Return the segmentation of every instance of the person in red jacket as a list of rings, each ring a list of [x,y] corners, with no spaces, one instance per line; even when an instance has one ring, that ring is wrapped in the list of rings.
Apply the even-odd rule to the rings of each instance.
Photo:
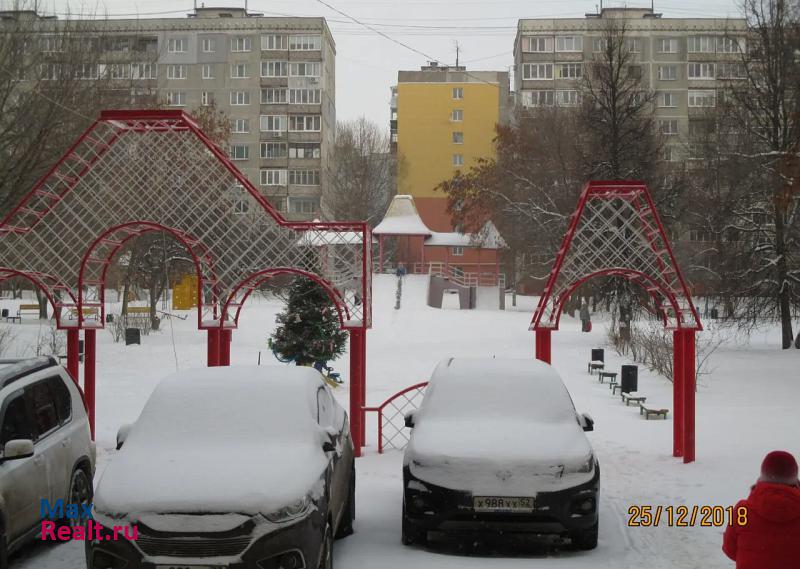
[[[723,551],[728,557],[736,562],[736,569],[791,569],[800,567],[800,482],[798,478],[798,464],[790,453],[783,451],[773,451],[766,456],[762,464],[760,477],[753,487],[747,499],[739,501],[734,509],[732,522],[724,532]]]

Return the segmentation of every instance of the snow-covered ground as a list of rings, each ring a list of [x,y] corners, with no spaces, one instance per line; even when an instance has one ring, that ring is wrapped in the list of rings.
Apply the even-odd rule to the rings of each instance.
[[[358,460],[357,522],[355,535],[336,543],[335,559],[337,567],[434,568],[510,567],[575,569],[593,567],[675,569],[733,567],[720,550],[722,528],[668,528],[663,520],[660,528],[628,528],[628,508],[634,505],[730,505],[747,493],[766,451],[781,448],[800,456],[800,415],[796,412],[800,394],[800,350],[778,350],[777,329],[756,333],[746,342],[733,338],[712,356],[713,373],[702,378],[697,397],[697,462],[687,466],[671,456],[672,419],[644,421],[634,406],[627,407],[585,370],[590,348],[605,344],[605,327],[597,321],[592,334],[581,334],[578,322],[565,316],[560,330],[553,335],[553,363],[566,382],[579,412],[589,412],[595,420],[595,431],[589,434],[601,464],[600,546],[594,551],[578,553],[530,552],[506,557],[481,551],[469,556],[446,547],[428,550],[400,545],[401,453],[396,450],[377,455],[375,416],[370,416],[366,456]],[[440,359],[453,356],[533,357],[533,334],[527,331],[535,299],[520,297],[519,306],[505,311],[438,309],[425,307],[425,277],[407,277],[401,310],[394,310],[394,277],[376,276],[374,286],[374,327],[368,334],[368,405],[376,405],[401,388],[426,379]],[[186,320],[164,321],[161,332],[144,337],[142,346],[115,344],[108,332],[99,332],[97,414],[99,473],[112,457],[117,427],[135,419],[159,378],[175,370],[204,365],[205,335],[197,330],[193,315]],[[232,364],[256,364],[260,350],[263,363],[277,363],[264,345],[281,305],[253,296],[244,310],[239,329],[233,333]],[[29,547],[12,558],[11,569],[75,569],[85,567],[81,543],[54,545],[40,543]],[[639,389],[655,405],[672,409],[671,383],[640,368]],[[10,325],[17,337],[9,357],[34,345],[41,326],[30,318],[21,325]],[[625,361],[606,348],[607,368],[617,369]],[[347,384],[336,392],[344,406],[348,403]],[[347,378],[347,357],[333,364]],[[0,301],[0,307],[14,307],[19,301]]]

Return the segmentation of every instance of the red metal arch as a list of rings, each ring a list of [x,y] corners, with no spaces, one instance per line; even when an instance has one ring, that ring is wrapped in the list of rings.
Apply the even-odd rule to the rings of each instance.
[[[39,289],[45,295],[53,309],[57,324],[58,326],[60,319],[60,312],[56,309],[57,303],[53,295],[52,289],[43,283],[43,279],[50,279],[57,283],[55,278],[48,275],[40,274],[34,274],[10,268],[0,268],[0,282],[13,278],[18,277],[26,279]],[[63,287],[63,290],[74,300],[71,292],[67,287]]]

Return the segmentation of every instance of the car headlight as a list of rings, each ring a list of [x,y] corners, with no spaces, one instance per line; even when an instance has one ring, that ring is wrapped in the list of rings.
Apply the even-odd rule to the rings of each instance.
[[[307,513],[311,506],[311,499],[307,496],[272,512],[263,515],[270,521],[274,523],[282,523],[302,517]]]

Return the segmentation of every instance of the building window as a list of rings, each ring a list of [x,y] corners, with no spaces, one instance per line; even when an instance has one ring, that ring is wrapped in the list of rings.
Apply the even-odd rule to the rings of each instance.
[[[157,79],[157,64],[153,63],[135,63],[131,65],[132,75],[132,79]]]
[[[687,75],[689,79],[710,80],[714,79],[714,63],[688,63],[688,71]]]
[[[74,76],[76,79],[87,80],[94,80],[98,78],[99,74],[99,70],[97,64],[76,64],[74,67]]]
[[[658,107],[665,108],[677,107],[677,95],[673,92],[659,92],[657,99],[658,103]]]
[[[269,88],[267,89],[261,89],[261,104],[283,104],[287,103],[287,89],[283,88]]]
[[[213,66],[210,64],[206,64],[202,65],[202,79],[212,79],[214,78],[213,71]]]
[[[553,52],[553,37],[541,37],[543,36],[534,37],[530,36],[522,38],[522,48],[523,52]]]
[[[300,170],[289,170],[288,177],[289,184],[293,185],[316,186],[320,185],[320,170],[308,170],[304,169]]]
[[[262,159],[287,158],[287,143],[262,142],[260,146],[260,156]]]
[[[245,144],[232,144],[230,147],[230,158],[233,160],[249,160],[249,145]]]
[[[170,79],[181,79],[179,80],[187,79],[188,69],[188,65],[167,65],[167,78]]]
[[[677,65],[658,65],[658,80],[677,80]]]
[[[607,45],[607,40],[604,38],[592,38],[592,53],[601,53],[606,51]]]
[[[711,90],[690,90],[688,93],[688,107],[715,107],[715,91]]]
[[[454,154],[452,157],[452,165],[456,167],[463,166],[464,162],[464,158],[462,154]]]
[[[317,62],[294,62],[289,64],[289,75],[293,77],[320,77],[321,73],[321,63]]]
[[[260,132],[285,132],[287,129],[287,115],[260,115]]]
[[[247,199],[243,197],[235,199],[233,206],[233,215],[242,215],[246,214],[249,210],[249,203]]]
[[[556,105],[561,106],[577,106],[579,103],[579,92],[576,90],[557,90],[555,93],[555,97]]]
[[[670,162],[676,160],[676,153],[674,147],[667,145],[663,145],[660,150],[660,160]]]
[[[291,212],[297,214],[313,214],[319,210],[319,198],[290,198],[290,202]]]
[[[452,135],[452,142],[456,144],[463,144],[464,140],[464,136],[463,132],[453,132]]]
[[[464,252],[464,250],[463,246],[455,246],[451,248],[451,254],[454,256],[463,256]]]
[[[289,157],[295,159],[319,159],[321,156],[321,148],[319,143],[295,143],[289,145]]]
[[[241,118],[231,119],[231,133],[250,133],[249,124],[249,120]]]
[[[288,38],[286,35],[272,34],[270,35],[265,35],[261,36],[261,50],[267,51],[272,50],[288,50]]]
[[[522,91],[522,105],[525,107],[553,106],[555,101],[555,90],[536,90],[534,91]]]
[[[213,92],[203,91],[201,93],[201,106],[211,106],[214,102],[214,97]]]
[[[42,52],[51,53],[60,52],[64,52],[63,39],[58,36],[44,36],[40,41],[40,48]]]
[[[673,54],[678,52],[678,38],[660,38],[656,40],[656,51],[659,53],[669,53]]]
[[[571,63],[567,64],[559,64],[557,69],[557,73],[556,75],[558,79],[580,79],[582,76],[582,65],[579,63]]]
[[[744,40],[738,38],[728,37],[717,37],[716,51],[719,53],[744,53]]]
[[[626,48],[629,53],[641,53],[641,38],[627,38],[625,44],[626,42]]]
[[[663,119],[658,121],[659,132],[664,135],[678,135],[678,119]]]
[[[231,91],[230,96],[230,104],[233,106],[242,106],[250,104],[250,93],[247,91]]]
[[[289,49],[295,51],[309,51],[320,50],[321,48],[322,39],[320,35],[294,35],[289,37]]]
[[[186,106],[186,92],[182,91],[168,91],[166,95],[167,95],[167,102],[168,106]]]
[[[714,53],[715,49],[715,36],[689,36],[687,39],[687,51],[690,53]]]
[[[557,36],[555,44],[555,52],[579,52],[583,50],[583,40],[582,36]]]
[[[527,64],[523,64],[523,80],[553,80],[553,64],[549,63],[544,63],[540,64],[536,63],[531,63]]]
[[[321,104],[321,89],[291,89],[289,92],[289,104]]]
[[[230,68],[231,78],[236,79],[245,79],[249,77],[246,63],[236,63],[232,64]]]
[[[252,43],[251,38],[247,37],[237,37],[231,39],[231,52],[250,52],[252,48]]]
[[[454,87],[452,90],[452,98],[458,100],[463,99],[464,95],[462,87]]]
[[[216,40],[212,38],[203,38],[202,41],[202,51],[205,53],[214,53],[216,50]]]
[[[321,131],[321,115],[291,115],[289,118],[289,131],[296,132],[301,132],[308,131],[317,132]]]
[[[131,65],[127,64],[110,64],[108,68],[109,75],[111,79],[131,79]]]
[[[459,122],[463,121],[463,110],[459,109],[453,109],[451,115],[451,121],[454,122]]]
[[[261,62],[261,77],[288,77],[288,62],[284,61],[274,61],[270,60]]]
[[[283,169],[260,169],[260,185],[265,186],[287,186],[287,170]]]
[[[168,41],[168,53],[184,53],[188,51],[188,38],[169,38]]]
[[[748,77],[746,65],[741,63],[716,63],[716,76],[720,79],[744,79]]]

